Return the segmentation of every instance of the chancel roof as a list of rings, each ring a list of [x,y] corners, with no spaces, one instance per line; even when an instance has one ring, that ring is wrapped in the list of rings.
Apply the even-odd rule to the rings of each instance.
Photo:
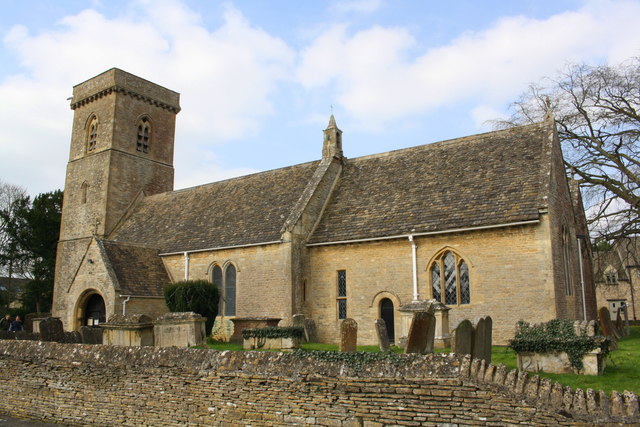
[[[341,176],[322,217],[309,243],[333,242],[503,224],[539,219],[539,208],[546,206],[545,189],[549,180],[551,140],[554,126],[549,122],[537,124],[393,151],[381,154],[346,160]]]
[[[289,167],[250,175],[177,191],[159,194],[142,199],[110,237],[114,241],[134,242],[159,248],[163,253],[167,253],[278,241],[281,237],[281,229],[320,162],[310,162]]]
[[[163,288],[170,280],[157,249],[106,240],[99,240],[98,243],[104,250],[108,263],[116,277],[122,294],[126,295],[163,296]]]

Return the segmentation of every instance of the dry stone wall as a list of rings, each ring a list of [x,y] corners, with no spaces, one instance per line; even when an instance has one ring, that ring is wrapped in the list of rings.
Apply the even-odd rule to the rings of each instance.
[[[150,426],[191,425],[250,425],[254,426],[311,424],[329,426],[440,425],[448,423],[458,425],[521,424],[528,425],[573,425],[627,423],[638,423],[638,401],[635,395],[614,393],[611,398],[592,392],[573,391],[515,371],[509,371],[455,354],[441,354],[396,356],[364,365],[358,369],[344,362],[331,362],[290,353],[252,352],[222,352],[200,349],[99,346],[1,340],[0,345],[0,392],[13,397],[0,401],[0,412],[19,417],[53,421],[71,425],[127,425]]]

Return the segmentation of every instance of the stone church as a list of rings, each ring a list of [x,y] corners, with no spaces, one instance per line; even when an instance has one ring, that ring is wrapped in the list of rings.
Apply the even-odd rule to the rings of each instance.
[[[57,259],[53,314],[60,317],[68,330],[103,322],[115,313],[158,315],[167,311],[161,291],[166,283],[187,279],[208,279],[220,287],[223,299],[219,316],[230,318],[270,317],[289,325],[293,314],[301,313],[315,321],[321,342],[337,342],[340,320],[350,317],[358,322],[359,343],[375,344],[374,319],[384,318],[393,339],[407,334],[402,310],[413,302],[434,299],[447,306],[451,326],[462,320],[491,314],[494,324],[494,342],[507,343],[518,320],[537,322],[555,318],[590,319],[595,315],[595,294],[585,218],[578,190],[567,178],[553,118],[540,123],[357,158],[344,157],[342,133],[332,115],[319,143],[320,160],[175,191],[173,161],[175,120],[180,109],[179,94],[118,69],[112,69],[74,87],[71,103],[74,117]]]

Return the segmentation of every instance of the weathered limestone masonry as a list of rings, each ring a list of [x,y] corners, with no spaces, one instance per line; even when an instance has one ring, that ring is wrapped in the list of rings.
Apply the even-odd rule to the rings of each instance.
[[[614,392],[611,398],[590,391],[572,390],[526,374],[476,362],[458,355],[444,354],[404,356],[406,363],[376,362],[357,371],[341,363],[327,362],[285,353],[247,352],[222,352],[200,349],[71,345],[37,342],[2,340],[0,344],[0,392],[14,397],[0,401],[0,411],[14,416],[54,421],[72,425],[119,425],[156,426],[181,425],[297,425],[310,424],[331,426],[438,425],[445,423],[464,425],[515,424],[538,425],[608,425],[640,423],[637,396],[631,393],[619,394]]]

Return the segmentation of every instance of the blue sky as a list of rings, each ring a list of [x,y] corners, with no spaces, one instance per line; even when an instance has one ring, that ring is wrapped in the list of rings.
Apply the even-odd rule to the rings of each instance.
[[[143,0],[79,1],[0,1],[0,180],[24,186],[33,194],[63,187],[73,117],[67,100],[74,85],[115,66],[181,93],[182,110],[177,121],[175,160],[177,189],[230,177],[319,159],[323,132],[332,110],[342,131],[345,156],[354,157],[488,131],[487,120],[499,118],[530,83],[555,74],[571,62],[615,64],[640,53],[640,1],[623,0],[453,1],[444,2],[397,0],[303,1],[272,0],[214,1]]]

